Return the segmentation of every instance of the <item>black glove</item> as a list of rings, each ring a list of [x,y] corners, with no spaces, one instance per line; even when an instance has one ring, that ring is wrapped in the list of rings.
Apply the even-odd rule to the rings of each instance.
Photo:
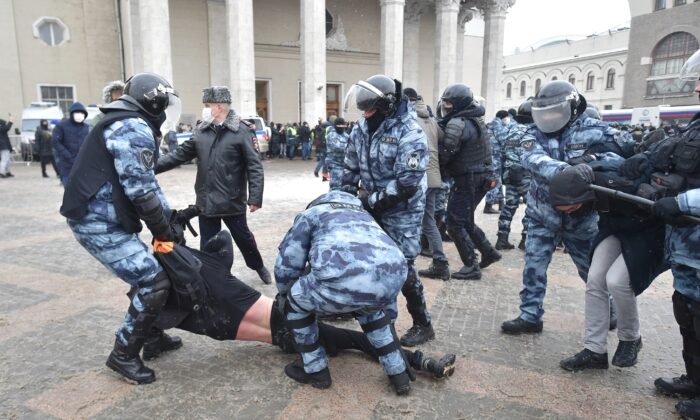
[[[652,210],[654,215],[662,219],[667,223],[672,223],[677,216],[681,215],[681,211],[678,204],[676,197],[666,197],[660,199],[654,203]]]
[[[595,155],[589,154],[585,154],[581,156],[573,158],[568,161],[569,165],[587,164],[591,162],[596,160],[596,159]]]
[[[619,174],[629,179],[636,180],[643,176],[649,166],[649,160],[647,154],[640,153],[629,158],[625,160],[618,170]]]
[[[589,165],[585,164],[578,164],[573,166],[572,165],[572,170],[580,176],[588,184],[592,184],[595,180],[595,175],[593,169]]]

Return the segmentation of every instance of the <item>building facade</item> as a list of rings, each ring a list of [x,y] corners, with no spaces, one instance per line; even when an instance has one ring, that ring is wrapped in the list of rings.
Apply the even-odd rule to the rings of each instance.
[[[602,109],[617,109],[622,106],[627,57],[627,49],[630,33],[629,27],[616,30],[578,40],[566,39],[551,40],[536,48],[504,57],[505,64],[499,90],[500,96],[499,109],[516,108],[529,97],[535,96],[543,84],[553,80],[566,80],[575,85],[588,102]]]
[[[496,82],[502,63],[502,35],[506,12],[515,0],[114,0],[0,0],[0,27],[6,28],[0,40],[0,50],[7,52],[0,64],[0,77],[7,82],[0,86],[0,115],[17,114],[31,102],[40,100],[58,102],[65,110],[75,99],[87,104],[101,104],[101,89],[108,81],[125,78],[137,72],[152,71],[170,79],[183,100],[183,121],[193,122],[199,117],[201,106],[201,89],[211,85],[226,85],[232,88],[233,106],[242,115],[258,114],[269,120],[280,122],[303,120],[312,121],[333,114],[342,114],[342,101],[347,90],[356,81],[378,73],[387,74],[418,90],[428,103],[436,103],[440,93],[448,84],[460,81],[470,84],[481,96],[495,95]]]

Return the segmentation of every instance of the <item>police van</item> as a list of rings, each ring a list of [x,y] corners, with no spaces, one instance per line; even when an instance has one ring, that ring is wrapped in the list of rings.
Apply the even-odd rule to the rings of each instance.
[[[257,115],[255,116],[243,116],[242,119],[246,120],[255,126],[256,137],[257,143],[257,148],[260,153],[262,158],[268,152],[269,148],[269,143],[271,132],[270,128],[266,124],[263,118]]]
[[[39,160],[38,145],[35,141],[35,132],[42,119],[47,119],[51,130],[63,118],[64,114],[62,110],[53,102],[32,102],[29,107],[25,108],[22,112],[20,128],[19,128],[21,139],[20,148],[21,156],[23,161]]]

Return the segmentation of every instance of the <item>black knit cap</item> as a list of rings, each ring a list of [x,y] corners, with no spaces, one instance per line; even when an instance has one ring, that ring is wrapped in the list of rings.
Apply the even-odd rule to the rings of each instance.
[[[406,88],[403,90],[403,94],[409,98],[410,100],[414,100],[418,98],[419,98],[419,96],[415,89],[408,87],[410,88]]]
[[[570,205],[588,202],[595,199],[595,193],[589,187],[589,185],[583,177],[570,166],[565,169],[560,173],[553,176],[550,182],[550,202],[552,206]]]
[[[500,110],[496,113],[496,117],[500,119],[502,119],[510,116],[510,115],[507,111],[503,110]]]

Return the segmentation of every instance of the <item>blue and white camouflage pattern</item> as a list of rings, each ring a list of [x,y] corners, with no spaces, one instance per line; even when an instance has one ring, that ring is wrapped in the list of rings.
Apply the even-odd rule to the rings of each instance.
[[[403,254],[392,239],[385,233],[370,214],[363,210],[361,201],[346,192],[331,191],[314,201],[313,206],[298,215],[279,247],[279,253],[275,266],[276,285],[280,293],[290,297],[290,303],[295,312],[288,312],[289,320],[306,318],[310,313],[322,315],[346,313],[355,313],[359,322],[365,324],[386,315],[396,319],[396,299],[407,275],[407,266]],[[314,351],[302,353],[306,373],[317,372],[327,367],[327,357],[323,346]],[[386,372],[391,375],[403,372],[406,367],[398,350],[379,358]],[[318,341],[318,327],[315,321],[311,326],[292,330],[297,344],[311,344]],[[367,335],[376,349],[395,339],[387,326]]]
[[[534,128],[534,124],[523,124],[515,123],[510,125],[499,133],[496,138],[500,152],[500,158],[502,173],[501,178],[505,187],[505,204],[499,216],[498,227],[498,233],[508,236],[510,232],[510,228],[512,219],[519,206],[519,201],[520,197],[526,198],[529,189],[530,181],[529,173],[521,166],[521,158],[523,154],[523,150],[520,144],[525,135]],[[526,214],[522,221],[523,228],[522,234],[527,235],[528,218]]]
[[[700,225],[695,224],[688,226],[674,226],[668,225],[666,229],[666,248],[667,256],[672,265],[683,265],[695,270],[695,276],[677,276],[674,270],[674,289],[685,296],[700,303]],[[681,213],[700,217],[700,189],[693,189],[677,195],[679,206]]]
[[[339,133],[334,129],[330,129],[326,135],[326,149],[325,166],[330,175],[329,190],[339,190],[342,185],[342,179],[343,175],[345,150],[349,139],[349,134],[345,133]]]
[[[549,199],[549,182],[553,176],[569,166],[566,162],[573,158],[582,156],[586,150],[593,145],[614,142],[622,147],[634,142],[630,135],[609,127],[607,123],[590,118],[583,113],[557,136],[548,137],[536,128],[522,137],[520,144],[523,149],[521,164],[530,172],[531,180],[527,201],[526,214],[529,218],[528,235],[526,240],[525,265],[523,272],[523,288],[521,292],[520,317],[529,322],[541,322],[544,313],[543,306],[547,283],[547,270],[557,243],[562,239],[580,275],[585,282],[590,264],[589,253],[597,232],[598,215],[594,212],[587,212],[582,215],[562,213],[551,206]],[[612,152],[596,153],[596,159],[603,161],[622,161],[624,158]]]
[[[487,192],[486,197],[486,203],[491,204],[499,203],[504,197],[503,192],[502,173],[501,146],[498,140],[498,136],[509,127],[505,125],[501,119],[497,117],[487,125],[487,130],[491,145],[492,157],[492,165],[497,183],[495,187]]]
[[[139,296],[150,292],[149,286],[157,274],[163,270],[146,245],[140,240],[137,234],[127,233],[120,224],[112,200],[112,185],[107,181],[89,201],[86,215],[81,219],[67,221],[77,241],[93,256],[118,277],[139,290],[132,301],[135,308],[140,312],[143,308]],[[169,208],[155,177],[152,164],[144,164],[141,157],[143,151],[152,156],[155,152],[155,141],[149,125],[141,118],[129,118],[112,123],[103,131],[107,149],[112,154],[119,181],[130,201],[150,192],[157,193],[165,210]],[[125,320],[116,334],[124,344],[133,329],[132,317],[127,314]]]

